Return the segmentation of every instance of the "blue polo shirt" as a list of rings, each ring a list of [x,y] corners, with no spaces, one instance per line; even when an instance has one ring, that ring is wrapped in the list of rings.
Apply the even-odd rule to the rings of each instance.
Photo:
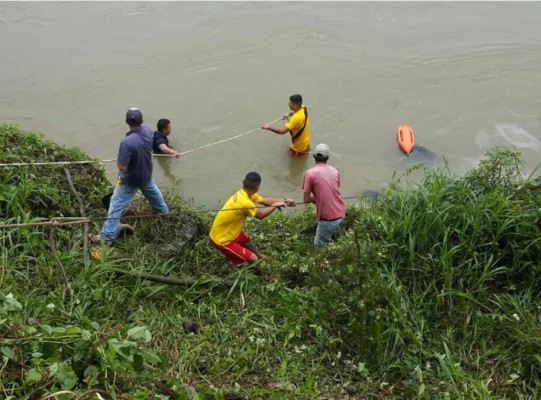
[[[169,142],[167,137],[163,136],[157,131],[155,131],[153,137],[153,147],[154,153],[160,154],[162,152],[159,147],[162,144],[169,146]]]
[[[119,177],[122,184],[134,187],[140,187],[151,180],[153,171],[152,156],[153,134],[151,129],[146,126],[140,126],[129,131],[126,135],[126,137],[121,141],[117,161],[119,165],[127,166],[126,172],[119,172]]]

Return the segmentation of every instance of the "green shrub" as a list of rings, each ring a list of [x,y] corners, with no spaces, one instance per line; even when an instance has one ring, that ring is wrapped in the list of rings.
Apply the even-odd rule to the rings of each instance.
[[[0,399],[39,398],[64,390],[57,398],[88,397],[101,389],[103,397],[145,399],[216,399],[240,397],[270,399],[364,398],[471,399],[538,398],[539,394],[541,351],[539,291],[541,250],[540,217],[541,201],[538,180],[524,179],[518,153],[509,148],[490,151],[478,167],[462,178],[443,170],[427,170],[417,185],[399,178],[385,192],[385,199],[366,207],[351,205],[333,244],[314,249],[315,214],[313,206],[293,215],[278,212],[263,221],[250,220],[247,227],[257,247],[270,258],[260,264],[273,278],[266,283],[245,268],[233,267],[210,245],[207,236],[214,214],[192,209],[175,194],[166,195],[174,211],[164,218],[140,217],[149,213],[146,204],[135,200],[126,215],[137,218],[136,236],[120,241],[98,261],[85,259],[82,254],[82,226],[56,227],[54,247],[67,272],[72,291],[65,290],[57,263],[51,254],[50,227],[0,228],[0,289]],[[63,167],[0,168],[0,223],[42,221],[57,216],[79,216],[79,208],[68,187]],[[0,127],[2,162],[82,160],[88,157],[75,149],[61,148],[39,136],[27,135],[10,125]],[[69,169],[96,230],[105,214],[100,197],[112,188],[99,164],[70,165]],[[164,251],[164,246],[183,222],[192,218],[200,230],[193,243],[180,251]],[[144,274],[191,278],[198,282],[191,287],[175,287],[145,281]],[[185,334],[182,323],[189,318],[198,326],[197,334]],[[226,278],[234,285],[226,288],[214,282]]]

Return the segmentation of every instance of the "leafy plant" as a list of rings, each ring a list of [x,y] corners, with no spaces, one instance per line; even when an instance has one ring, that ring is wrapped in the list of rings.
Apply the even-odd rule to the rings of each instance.
[[[250,220],[247,227],[257,247],[270,258],[259,265],[272,277],[265,282],[244,267],[232,267],[209,243],[207,234],[214,215],[190,207],[178,195],[166,194],[174,212],[164,217],[139,217],[150,213],[146,204],[136,199],[125,216],[137,220],[135,236],[121,240],[99,261],[85,259],[82,254],[82,230],[80,226],[57,227],[55,249],[66,270],[73,292],[65,291],[51,249],[48,227],[0,228],[0,397],[37,399],[63,391],[64,399],[100,393],[102,397],[141,399],[263,399],[370,398],[403,399],[538,398],[541,355],[539,294],[541,247],[540,221],[541,197],[536,180],[524,177],[518,153],[508,148],[490,151],[477,168],[460,178],[444,170],[425,170],[420,182],[409,183],[407,173],[394,181],[385,192],[385,199],[367,207],[351,206],[333,244],[314,249],[315,208],[291,215],[277,213],[262,221]],[[79,209],[68,188],[63,168],[0,168],[0,223],[43,221],[55,216],[78,216]],[[40,136],[23,133],[13,125],[0,126],[2,162],[80,160],[88,157],[77,150],[58,147]],[[104,214],[100,197],[111,188],[100,165],[69,167],[95,229],[101,225]],[[199,228],[192,243],[179,251],[172,244],[179,226],[189,220]],[[186,287],[173,287],[144,280],[146,274],[195,279],[196,284]],[[198,329],[190,334],[183,327],[187,319]],[[232,285],[226,288],[217,282],[227,278]]]

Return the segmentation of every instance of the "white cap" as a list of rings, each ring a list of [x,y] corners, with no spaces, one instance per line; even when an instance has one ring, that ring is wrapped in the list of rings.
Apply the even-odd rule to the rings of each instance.
[[[323,144],[318,144],[315,148],[314,152],[314,156],[317,158],[328,158],[329,156],[329,152],[330,150],[328,145],[321,143]]]

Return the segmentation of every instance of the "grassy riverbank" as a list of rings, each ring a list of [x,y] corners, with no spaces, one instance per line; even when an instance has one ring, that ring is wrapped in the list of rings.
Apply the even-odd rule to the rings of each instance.
[[[537,183],[521,177],[518,153],[503,149],[488,154],[480,166],[464,177],[454,177],[442,171],[428,171],[424,180],[416,185],[406,183],[407,176],[395,181],[385,193],[386,199],[368,208],[350,207],[336,242],[319,250],[310,245],[315,228],[313,207],[293,217],[277,213],[263,221],[250,221],[248,228],[258,246],[272,259],[261,266],[274,277],[268,284],[245,269],[232,269],[210,245],[206,237],[213,215],[197,212],[170,195],[173,212],[165,218],[138,218],[135,236],[122,240],[98,262],[82,254],[83,225],[58,226],[50,236],[51,226],[0,228],[1,259],[0,264],[0,399],[37,399],[62,391],[56,398],[190,399],[343,399],[347,398],[478,399],[530,399],[539,398],[541,365],[541,192]],[[80,208],[68,186],[64,166],[0,167],[0,224],[23,223],[43,218],[80,216]],[[14,126],[0,126],[0,162],[84,160],[88,157],[78,150],[61,148],[37,136],[25,136]],[[104,215],[100,197],[112,189],[99,163],[67,166],[95,233]],[[194,242],[180,252],[164,247],[175,235],[175,228],[187,219],[195,219],[200,230]],[[195,279],[207,285],[171,286],[145,281],[140,273]],[[136,201],[128,216],[148,214],[146,203]],[[198,333],[185,334],[182,323],[189,318],[198,325]],[[64,266],[72,290],[66,289],[59,267]],[[233,279],[233,287],[220,286],[220,279]],[[117,274],[119,268],[133,275]]]

